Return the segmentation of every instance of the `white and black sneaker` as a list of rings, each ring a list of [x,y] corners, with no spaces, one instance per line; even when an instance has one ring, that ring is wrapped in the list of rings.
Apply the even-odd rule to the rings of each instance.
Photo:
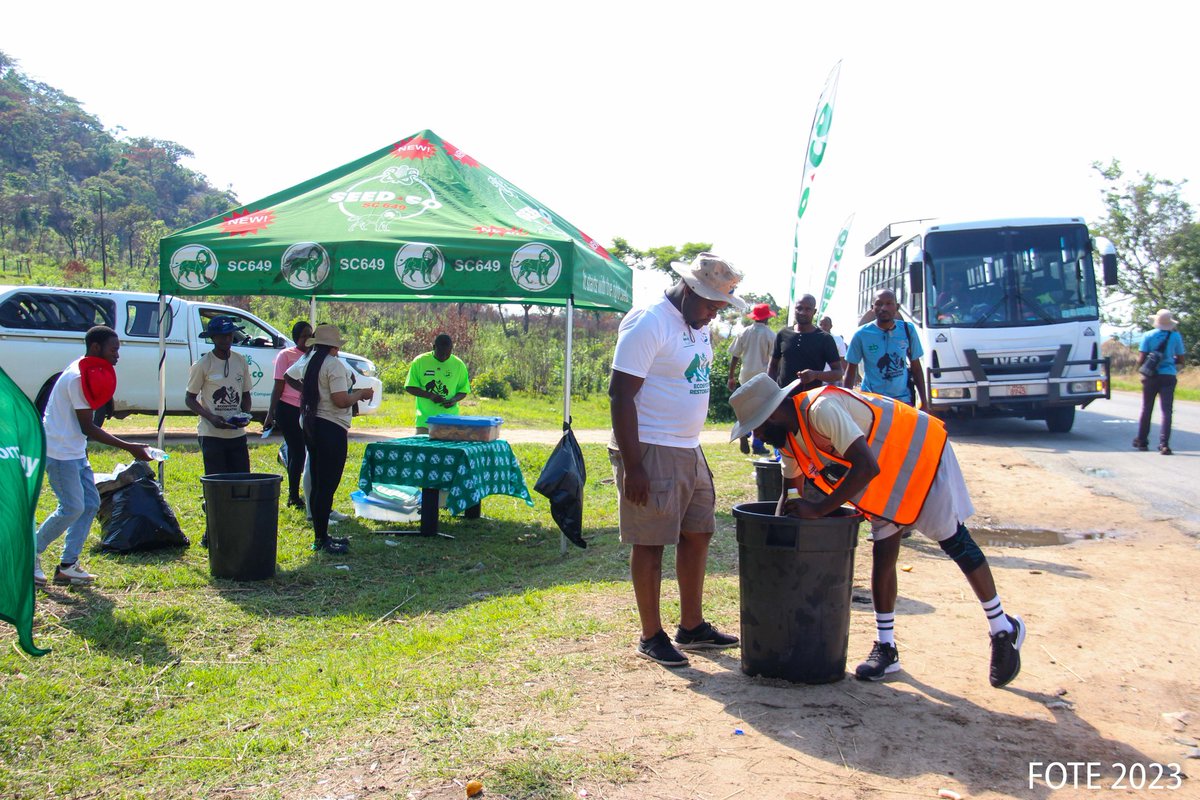
[[[856,667],[855,674],[857,679],[867,681],[880,681],[888,674],[896,672],[901,669],[897,647],[892,644],[887,644],[876,641],[867,659]]]
[[[1014,629],[1010,632],[1002,632],[991,636],[991,646],[992,650],[989,677],[991,685],[998,688],[1006,685],[1016,678],[1021,669],[1020,649],[1023,644],[1027,630],[1020,616],[1005,615]]]
[[[33,581],[36,587],[41,588],[46,588],[48,581],[41,565],[40,557],[35,556],[33,570]]]
[[[53,579],[54,584],[59,585],[88,586],[95,582],[95,576],[84,570],[80,564],[76,562],[65,567],[61,566],[56,567]]]

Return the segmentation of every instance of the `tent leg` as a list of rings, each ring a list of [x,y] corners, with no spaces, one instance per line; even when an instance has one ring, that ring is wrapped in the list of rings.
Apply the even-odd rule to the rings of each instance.
[[[316,324],[316,313],[317,303],[315,295],[310,297],[309,321],[310,327],[315,330]]]
[[[159,386],[158,399],[157,444],[158,449],[163,449],[164,441],[165,399],[165,337],[166,329],[165,318],[167,311],[166,296],[160,291],[158,299],[158,382]],[[157,468],[159,485],[164,487],[164,461],[158,461]]]
[[[574,309],[573,300],[573,294],[567,297],[566,312],[566,349],[564,363],[564,384],[563,415],[564,429],[571,424],[571,415],[570,411],[572,380],[573,324]],[[568,540],[564,534],[560,532],[560,555],[565,555],[567,551]]]

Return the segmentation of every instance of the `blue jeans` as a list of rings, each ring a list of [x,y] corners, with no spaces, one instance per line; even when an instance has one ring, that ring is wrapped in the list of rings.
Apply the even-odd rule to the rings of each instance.
[[[58,460],[47,457],[45,472],[50,486],[58,500],[58,506],[43,522],[36,533],[36,550],[39,557],[65,530],[67,534],[61,562],[65,564],[75,563],[78,559],[100,505],[100,497],[95,485],[93,472],[86,457],[73,460]]]

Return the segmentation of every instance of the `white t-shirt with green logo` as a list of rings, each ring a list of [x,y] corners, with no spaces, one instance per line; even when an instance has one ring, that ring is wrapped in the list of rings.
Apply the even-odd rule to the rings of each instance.
[[[696,330],[687,325],[681,313],[665,296],[647,307],[630,311],[620,324],[612,368],[645,380],[635,399],[641,442],[673,447],[692,448],[699,446],[699,434],[704,424],[708,409],[712,348],[707,328]]]

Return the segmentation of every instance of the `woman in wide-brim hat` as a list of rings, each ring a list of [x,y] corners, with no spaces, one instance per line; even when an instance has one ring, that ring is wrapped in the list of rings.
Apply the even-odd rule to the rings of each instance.
[[[337,356],[345,340],[337,326],[325,324],[317,326],[309,340],[311,355],[307,362],[297,362],[286,374],[299,382],[301,401],[301,416],[312,481],[308,504],[314,528],[314,550],[337,554],[348,553],[348,539],[329,537],[328,529],[333,500],[343,474],[347,453],[348,433],[353,415],[353,404],[373,397],[373,389],[353,389],[354,378],[349,369]]]

